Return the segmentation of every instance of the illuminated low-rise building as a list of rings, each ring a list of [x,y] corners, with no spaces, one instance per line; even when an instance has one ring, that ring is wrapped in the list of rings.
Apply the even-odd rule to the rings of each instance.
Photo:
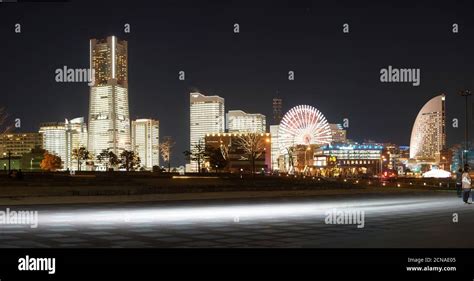
[[[341,143],[339,144],[332,144],[321,147],[320,150],[315,153],[315,158],[325,156],[329,159],[332,158],[334,166],[339,169],[339,174],[346,175],[371,174],[373,175],[378,173],[387,167],[389,159],[383,154],[384,148],[381,144],[371,144],[373,143],[365,144],[349,144]]]
[[[247,173],[252,172],[252,164],[248,154],[242,145],[240,138],[244,138],[249,133],[212,133],[210,134],[206,134],[205,139],[205,149],[208,151],[212,149],[219,150],[226,161],[226,166],[224,169],[231,172],[238,172],[242,171]],[[259,134],[255,134],[256,138],[256,151],[258,151],[258,155],[255,160],[255,168],[256,172],[269,171],[271,167],[271,135],[268,133],[261,133]],[[208,160],[206,166],[211,172],[215,167],[211,167]]]
[[[11,156],[15,157],[18,156],[22,156],[27,153],[30,153],[32,149],[43,146],[43,139],[41,133],[7,133],[3,134],[0,134],[0,155],[11,153]]]

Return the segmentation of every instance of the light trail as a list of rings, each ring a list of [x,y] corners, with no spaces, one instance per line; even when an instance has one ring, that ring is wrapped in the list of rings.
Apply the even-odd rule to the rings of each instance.
[[[334,210],[355,209],[364,211],[369,218],[371,214],[386,213],[394,214],[410,213],[413,208],[424,208],[431,210],[444,210],[453,205],[451,200],[443,200],[403,198],[395,199],[371,199],[343,201],[339,200],[319,202],[314,201],[294,202],[284,202],[236,204],[236,203],[226,205],[213,203],[207,206],[196,205],[192,206],[159,206],[155,207],[143,206],[131,206],[126,208],[114,206],[91,210],[86,205],[76,210],[51,210],[39,211],[39,226],[51,226],[65,224],[83,225],[112,224],[126,225],[143,224],[206,223],[232,222],[236,220],[243,221],[283,219],[305,219],[309,218],[322,219],[327,211]]]

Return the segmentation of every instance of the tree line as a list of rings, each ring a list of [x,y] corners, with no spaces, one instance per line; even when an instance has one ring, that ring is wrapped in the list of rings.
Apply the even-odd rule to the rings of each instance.
[[[127,171],[131,171],[140,170],[141,166],[141,159],[135,151],[129,150],[124,150],[118,155],[109,149],[105,149],[95,156],[84,147],[78,147],[80,148],[73,149],[71,157],[76,162],[78,171],[81,171],[83,164],[93,167],[97,163],[102,166],[105,166],[106,170],[113,169],[124,169]],[[59,156],[46,151],[45,150],[43,159],[40,165],[41,169],[48,171],[56,171],[62,169],[62,160]],[[172,149],[175,143],[171,137],[165,137],[159,146],[159,150],[163,159],[167,164],[168,168],[168,172],[171,171],[171,159]]]

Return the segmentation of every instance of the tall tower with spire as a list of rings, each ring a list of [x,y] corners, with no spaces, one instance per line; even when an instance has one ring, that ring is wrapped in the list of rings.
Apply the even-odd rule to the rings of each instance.
[[[130,130],[129,102],[128,97],[128,45],[126,41],[120,40],[115,36],[110,36],[105,39],[90,39],[90,65],[93,84],[90,88],[89,119],[89,128],[88,149],[93,155],[97,155],[103,150],[109,150],[118,155],[123,151],[131,149]]]
[[[275,97],[274,99],[273,97],[273,121],[275,125],[278,125],[280,122],[283,116],[282,115],[282,99],[280,98]]]

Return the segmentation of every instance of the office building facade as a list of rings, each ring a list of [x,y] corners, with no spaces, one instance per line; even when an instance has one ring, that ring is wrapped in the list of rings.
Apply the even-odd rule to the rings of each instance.
[[[241,132],[266,133],[266,119],[265,115],[257,113],[247,113],[241,110],[230,110],[227,114],[227,129],[229,133],[237,132]]]
[[[270,125],[271,146],[271,170],[274,171],[282,169],[280,166],[281,166],[282,162],[279,144],[278,139],[279,125]]]
[[[5,154],[6,156],[9,152],[12,157],[21,156],[25,154],[30,153],[33,148],[38,147],[43,147],[43,142],[42,135],[39,133],[7,133],[3,134],[0,134],[0,156]]]
[[[159,147],[159,121],[151,119],[138,119],[132,122],[132,148],[137,154],[141,161],[140,164],[144,169],[148,170],[152,170],[154,166],[159,166],[159,158],[160,154]]]
[[[345,129],[343,128],[341,124],[329,124],[330,129],[332,137],[332,142],[339,143],[345,143],[347,140],[347,133]]]
[[[190,151],[195,151],[197,145],[205,146],[204,137],[209,133],[223,133],[225,130],[225,113],[224,98],[217,96],[206,96],[198,92],[192,92],[190,95]],[[185,170],[189,171],[197,171],[198,167],[196,161],[190,161],[190,163]]]
[[[445,95],[439,95],[428,101],[422,108],[418,114],[414,123],[411,135],[410,144],[410,158],[418,161],[427,162],[440,162],[441,151],[445,148],[446,143],[445,112]]]
[[[40,124],[39,134],[42,134],[43,144],[43,148],[51,154],[53,154],[61,158],[61,162],[63,163],[63,169],[65,169],[68,157],[67,144],[67,136],[66,127],[64,122],[49,122]]]
[[[90,39],[90,65],[92,70],[93,80],[93,84],[90,88],[89,121],[89,126],[88,149],[92,154],[97,155],[104,150],[108,150],[118,155],[125,150],[130,150],[131,146],[130,124],[128,94],[128,46],[126,41],[118,40],[116,36],[111,36],[104,39]]]
[[[80,117],[69,120],[65,119],[66,135],[66,150],[65,169],[74,170],[78,170],[78,159],[75,159],[73,155],[74,150],[78,150],[82,147],[88,150],[88,136],[87,125],[84,120],[84,117]],[[86,163],[81,161],[81,170],[84,170]]]

